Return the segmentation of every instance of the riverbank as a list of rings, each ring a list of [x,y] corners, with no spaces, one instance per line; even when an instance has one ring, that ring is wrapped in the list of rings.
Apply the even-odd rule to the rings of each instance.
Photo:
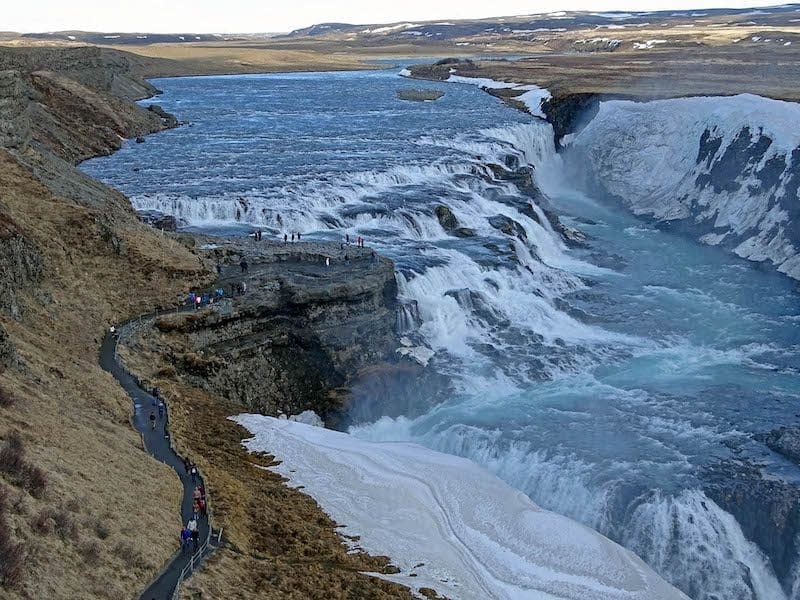
[[[94,48],[0,51],[0,112],[4,125],[0,138],[0,182],[5,190],[0,205],[0,433],[5,458],[0,470],[0,549],[9,559],[0,565],[2,597],[115,598],[138,596],[177,548],[180,523],[181,487],[173,471],[148,455],[131,423],[131,401],[111,377],[99,368],[96,357],[109,325],[183,300],[188,289],[212,282],[213,267],[192,236],[159,232],[141,223],[124,195],[76,170],[75,164],[89,157],[115,152],[125,139],[145,135],[175,124],[168,115],[136,106],[133,102],[157,91],[141,77],[141,61],[125,53]],[[328,533],[316,531],[296,538],[291,560],[302,560],[314,550],[342,559],[344,578],[351,570],[380,570],[386,561],[348,557],[330,522],[318,507],[298,493],[284,494],[279,478],[272,476],[262,498],[275,498],[274,513],[296,523],[327,523]],[[228,424],[217,412],[217,398],[200,394],[183,408],[197,421],[182,426],[179,414],[174,425],[175,440],[210,431],[215,421]],[[329,569],[325,559],[304,569],[294,566],[274,573],[288,590],[303,587],[325,593],[339,584],[322,585],[311,573]],[[224,490],[230,475],[204,461],[204,448],[191,448],[200,465],[209,467],[210,488]],[[355,573],[355,586],[369,594],[387,586]],[[244,580],[258,588],[263,576],[257,568],[230,585],[225,597]],[[260,493],[251,492],[253,514],[263,507]],[[235,431],[230,438],[231,453],[245,435]],[[238,505],[239,496],[228,496],[228,506]],[[394,589],[394,597],[409,597],[402,588]],[[219,506],[222,515],[226,504],[221,492]],[[205,412],[204,398],[213,398]]]
[[[152,459],[141,446],[141,437],[131,426],[131,400],[96,362],[100,344],[110,324],[173,302],[190,282],[203,281],[209,274],[200,259],[176,237],[165,236],[141,223],[123,195],[76,170],[75,163],[87,157],[114,151],[125,137],[162,129],[162,117],[134,105],[121,89],[136,95],[148,85],[127,75],[119,54],[90,51],[67,56],[55,52],[41,64],[38,56],[2,52],[0,80],[0,183],[4,191],[0,204],[0,392],[0,437],[7,448],[0,474],[2,553],[0,580],[3,598],[115,598],[136,596],[174,552],[181,490],[172,470]]]
[[[229,419],[249,408],[271,415],[297,413],[310,409],[335,422],[353,379],[361,369],[391,358],[399,344],[394,335],[394,272],[392,262],[372,256],[372,251],[330,242],[278,242],[209,238],[204,251],[221,267],[221,275],[213,287],[223,289],[223,298],[206,309],[159,318],[126,343],[120,352],[127,367],[150,386],[158,386],[171,401],[171,430],[181,454],[191,457],[207,476],[213,495],[215,525],[224,529],[225,544],[185,586],[184,597],[226,597],[235,592],[241,598],[284,598],[294,593],[309,598],[373,597],[378,598],[412,598],[408,589],[368,574],[396,572],[389,559],[351,551],[339,533],[339,525],[324,513],[312,498],[287,486],[283,478],[258,466],[274,465],[272,457],[248,454],[242,443],[249,433]],[[383,369],[387,374],[392,367],[387,361]]]

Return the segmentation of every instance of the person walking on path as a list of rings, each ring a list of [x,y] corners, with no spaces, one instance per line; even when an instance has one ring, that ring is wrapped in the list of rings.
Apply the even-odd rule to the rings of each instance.
[[[191,478],[193,483],[196,482],[198,473],[196,465],[192,464],[190,471]]]
[[[187,528],[190,533],[190,538],[192,542],[195,553],[198,548],[199,537],[198,524],[196,519],[191,519],[187,524]]]
[[[149,419],[151,423],[151,429],[155,431],[156,423],[156,416],[155,414],[152,410],[150,413]]]
[[[186,552],[189,548],[190,543],[191,539],[191,533],[188,528],[184,526],[181,531],[180,537],[181,541],[181,546],[182,552]]]
[[[294,243],[295,241],[295,233],[292,233],[291,236],[291,242]]]
[[[159,418],[163,418],[164,416],[165,408],[165,404],[163,400],[159,400],[158,405],[158,410]]]
[[[241,273],[246,273],[248,270],[248,265],[247,260],[243,258],[240,263]]]
[[[288,240],[288,234],[285,233],[283,237],[284,239],[284,244],[286,244]]]
[[[299,242],[301,239],[301,235],[299,231],[297,234],[297,241]]]
[[[325,262],[326,267],[330,267],[330,257],[326,257]]]

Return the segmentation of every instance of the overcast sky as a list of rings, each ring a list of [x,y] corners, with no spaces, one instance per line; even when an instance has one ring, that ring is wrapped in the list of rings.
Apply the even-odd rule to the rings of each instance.
[[[5,2],[0,10],[0,30],[28,32],[40,32],[73,29],[92,31],[217,33],[282,32],[322,22],[385,23],[409,20],[429,20],[471,18],[539,13],[562,10],[651,10],[689,8],[764,6],[775,2],[755,0],[545,0],[539,2],[516,0],[405,0],[398,2],[386,0],[248,0],[16,0]]]

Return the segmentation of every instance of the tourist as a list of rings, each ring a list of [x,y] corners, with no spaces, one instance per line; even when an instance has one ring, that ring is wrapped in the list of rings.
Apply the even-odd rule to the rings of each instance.
[[[198,548],[199,540],[199,532],[195,525],[195,529],[191,532],[191,537],[194,551],[197,552]],[[196,525],[196,520],[195,523]]]
[[[288,240],[288,234],[285,233],[283,237],[284,237],[284,243],[286,244]]]
[[[195,487],[193,491],[192,496],[194,501],[200,500],[200,499],[202,495],[200,491],[199,487]]]
[[[201,295],[196,295],[195,298],[195,309],[197,309],[200,307],[202,299]]]
[[[156,416],[154,411],[151,411],[150,414],[149,419],[151,423],[151,429],[155,431],[156,423]]]
[[[163,418],[165,410],[165,404],[163,400],[159,400],[158,406],[158,410],[159,418]]]
[[[194,292],[190,292],[188,296],[188,301],[189,305],[194,306],[195,302],[196,295]]]
[[[246,282],[241,282],[241,288],[242,294],[245,294],[247,290],[247,286]]]
[[[326,257],[325,262],[326,267],[330,267],[330,257]]]
[[[204,499],[202,498],[201,497],[198,501],[198,506],[201,514],[204,515],[206,514],[206,503]]]
[[[190,472],[191,478],[193,483],[196,482],[197,478],[198,472],[196,465],[192,464],[192,465],[189,472]]]
[[[248,270],[248,265],[247,260],[243,258],[240,263],[241,273],[246,273]]]
[[[350,238],[349,234],[350,233],[346,234],[345,239],[346,244],[349,244],[350,242]]]
[[[221,276],[222,274],[222,266],[219,264],[217,264],[215,268],[216,268],[216,272],[218,276]]]
[[[295,233],[292,233],[291,236],[291,242],[294,243],[295,241]]]
[[[180,537],[181,541],[181,545],[182,553],[189,549],[189,545],[191,538],[191,533],[188,528],[184,526],[181,531]]]
[[[301,239],[301,235],[299,231],[297,234],[297,241],[299,242]]]
[[[184,458],[183,460],[185,471],[188,475],[189,473],[192,465],[191,461],[187,458]]]

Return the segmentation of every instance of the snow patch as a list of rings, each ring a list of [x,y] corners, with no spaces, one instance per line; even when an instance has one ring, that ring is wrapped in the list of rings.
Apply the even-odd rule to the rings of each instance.
[[[346,524],[346,534],[360,536],[359,544],[370,553],[389,555],[401,573],[384,577],[416,589],[428,586],[452,598],[510,600],[646,600],[687,599],[629,551],[576,522],[537,507],[530,499],[468,460],[434,452],[414,444],[368,442],[343,433],[259,415],[244,414],[232,419],[255,435],[243,444],[252,452],[266,451],[282,462],[271,468],[311,495],[335,521]]]
[[[315,427],[324,427],[324,422],[313,410],[306,410],[297,415],[292,415],[287,420]]]
[[[542,118],[546,118],[541,107],[543,102],[549,99],[551,95],[547,89],[531,84],[524,84],[509,82],[501,82],[486,78],[477,78],[460,76],[452,74],[454,70],[451,68],[451,74],[446,81],[452,83],[458,83],[476,85],[482,89],[512,89],[525,92],[515,98],[521,101],[532,115]]]

